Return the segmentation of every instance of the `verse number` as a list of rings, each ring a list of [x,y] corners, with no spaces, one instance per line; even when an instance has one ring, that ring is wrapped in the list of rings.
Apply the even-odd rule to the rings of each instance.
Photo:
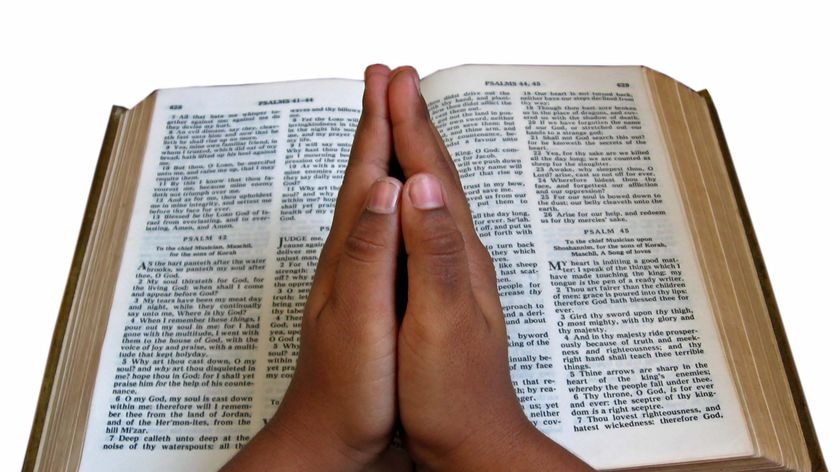
[[[630,84],[625,82],[620,82],[615,85],[620,88],[629,88],[630,86]]]

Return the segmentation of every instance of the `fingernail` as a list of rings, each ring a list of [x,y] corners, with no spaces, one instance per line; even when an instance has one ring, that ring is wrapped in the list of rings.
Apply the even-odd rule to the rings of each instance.
[[[410,186],[409,195],[412,204],[416,209],[426,210],[442,208],[444,204],[442,189],[439,181],[434,177],[430,175],[420,175],[413,180]]]
[[[372,186],[370,191],[367,205],[367,209],[375,213],[386,214],[390,214],[395,212],[400,188],[397,184],[386,178],[379,178]]]

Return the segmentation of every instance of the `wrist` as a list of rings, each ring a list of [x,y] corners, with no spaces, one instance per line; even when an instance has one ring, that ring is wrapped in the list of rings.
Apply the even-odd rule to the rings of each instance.
[[[349,452],[343,449],[343,445],[326,435],[320,434],[311,427],[292,418],[285,417],[279,412],[222,470],[226,472],[264,470],[287,471],[328,471],[361,470],[365,464]]]
[[[523,414],[521,419],[496,429],[489,428],[477,434],[472,435],[457,447],[443,455],[433,456],[429,461],[420,461],[420,470],[445,471],[480,470],[497,470],[520,471],[543,470],[592,471],[590,467],[539,431]]]
[[[539,434],[520,410],[511,415],[494,415],[492,419],[475,426],[463,435],[462,439],[453,446],[438,445],[426,447],[412,442],[409,434],[409,449],[420,470],[441,471],[482,470],[495,470],[510,462],[506,459],[521,454],[521,444],[529,441],[535,431]]]
[[[375,447],[367,447],[349,442],[342,432],[341,418],[336,418],[324,405],[316,406],[308,406],[290,399],[283,402],[275,415],[264,428],[276,447],[278,456],[288,460],[292,457],[298,466],[287,470],[339,470],[344,471],[363,470],[365,466],[374,461],[380,451]]]

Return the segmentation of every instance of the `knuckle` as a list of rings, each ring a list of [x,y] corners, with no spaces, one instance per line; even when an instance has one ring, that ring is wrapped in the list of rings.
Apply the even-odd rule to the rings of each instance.
[[[422,258],[429,271],[427,282],[433,285],[438,296],[447,299],[453,299],[458,297],[459,288],[469,286],[470,280],[465,245],[462,235],[454,226],[433,230],[419,241],[419,247],[418,256]]]
[[[375,262],[381,259],[386,251],[388,246],[383,236],[374,232],[355,230],[348,235],[344,245],[344,254],[349,258],[358,262],[367,263]]]
[[[433,231],[428,235],[423,237],[420,242],[424,255],[448,260],[451,259],[460,259],[465,250],[465,244],[462,234],[454,227],[447,227]]]

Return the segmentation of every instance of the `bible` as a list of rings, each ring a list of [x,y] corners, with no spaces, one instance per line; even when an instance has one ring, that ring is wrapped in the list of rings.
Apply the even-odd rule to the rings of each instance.
[[[512,383],[524,412],[542,432],[599,470],[770,470],[819,471],[825,468],[749,217],[711,98],[646,67],[466,66],[438,71],[420,81],[429,112],[458,169],[477,232],[493,258],[505,316]],[[330,228],[333,209],[361,109],[362,81],[332,79],[249,85],[158,90],[131,109],[113,107],[56,328],[23,470],[201,470],[219,468],[272,417],[294,372],[302,312],[321,247]]]

